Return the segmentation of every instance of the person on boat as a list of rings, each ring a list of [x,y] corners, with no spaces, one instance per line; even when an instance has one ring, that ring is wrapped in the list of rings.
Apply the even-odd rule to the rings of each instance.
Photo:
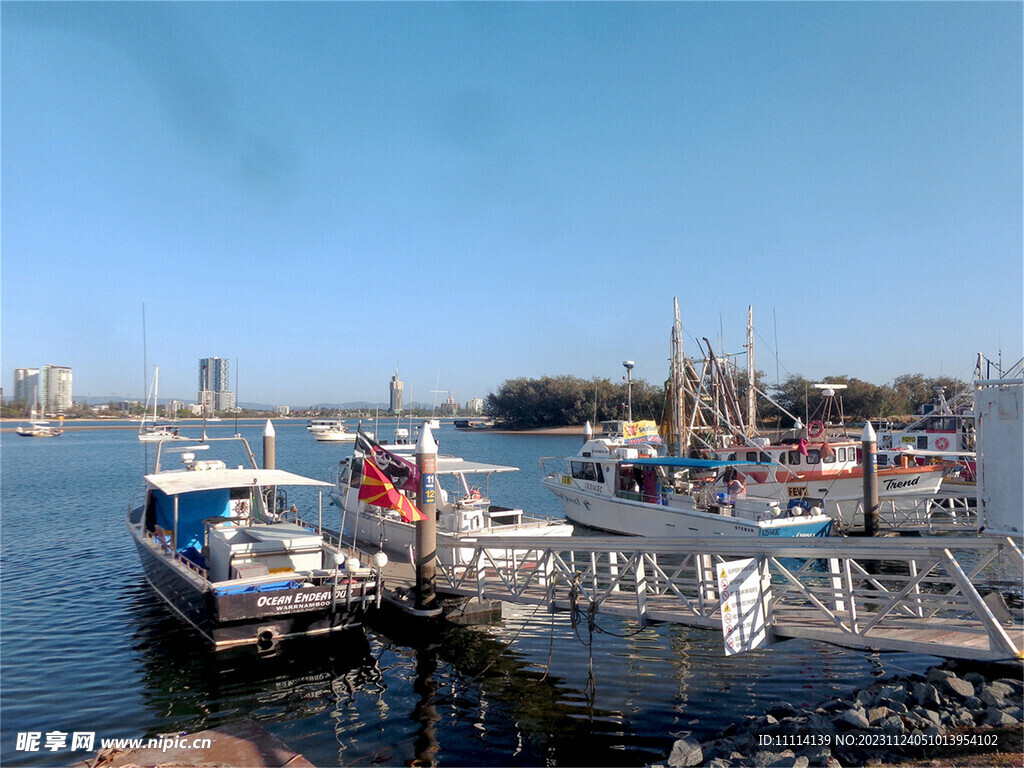
[[[740,478],[735,468],[729,467],[724,478],[726,483],[725,488],[727,495],[728,502],[733,505],[737,499],[745,497],[746,490],[745,484]]]

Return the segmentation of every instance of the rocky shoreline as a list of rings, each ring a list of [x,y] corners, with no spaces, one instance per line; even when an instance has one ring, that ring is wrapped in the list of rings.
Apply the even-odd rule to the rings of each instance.
[[[677,740],[666,763],[671,768],[694,766],[780,768],[916,765],[1024,765],[1021,738],[1024,718],[1022,668],[1020,664],[984,665],[948,662],[919,675],[883,680],[844,698],[831,700],[813,709],[797,709],[786,701],[774,705],[761,717],[750,716],[729,726],[712,739],[699,742],[688,737]]]

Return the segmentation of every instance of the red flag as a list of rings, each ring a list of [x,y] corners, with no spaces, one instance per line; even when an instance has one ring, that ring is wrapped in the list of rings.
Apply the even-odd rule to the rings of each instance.
[[[399,492],[383,473],[379,470],[372,460],[363,460],[363,472],[358,495],[358,499],[380,507],[384,507],[396,510],[406,522],[415,522],[427,519],[406,496]]]
[[[809,455],[808,454],[808,443],[806,439],[802,438],[799,441],[797,451],[805,456]]]

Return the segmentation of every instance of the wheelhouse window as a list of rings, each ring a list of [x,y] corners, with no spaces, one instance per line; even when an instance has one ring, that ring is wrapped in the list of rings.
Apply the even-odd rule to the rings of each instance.
[[[821,457],[819,449],[809,449],[807,454],[806,461],[807,465],[815,465],[821,463]]]
[[[796,450],[792,450],[787,452],[786,456],[788,457],[787,463],[792,466],[799,466],[801,459],[801,453]]]
[[[603,482],[603,473],[600,466],[593,462],[582,462],[574,461],[570,464],[573,478],[581,480],[587,480],[597,482]]]

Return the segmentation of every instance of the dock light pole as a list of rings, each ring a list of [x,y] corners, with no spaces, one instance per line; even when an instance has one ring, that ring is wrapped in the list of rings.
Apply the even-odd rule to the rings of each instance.
[[[879,507],[877,465],[877,443],[876,434],[871,423],[867,420],[861,438],[862,447],[864,536],[877,536],[879,527]]]
[[[432,436],[429,426],[424,423],[415,447],[417,468],[420,476],[418,500],[418,506],[425,519],[417,521],[415,525],[416,560],[416,593],[415,610],[431,612],[437,610],[435,589],[436,567],[436,473],[437,445]]]
[[[636,363],[631,360],[627,360],[622,363],[627,372],[627,421],[632,423],[631,394],[631,372]]]

